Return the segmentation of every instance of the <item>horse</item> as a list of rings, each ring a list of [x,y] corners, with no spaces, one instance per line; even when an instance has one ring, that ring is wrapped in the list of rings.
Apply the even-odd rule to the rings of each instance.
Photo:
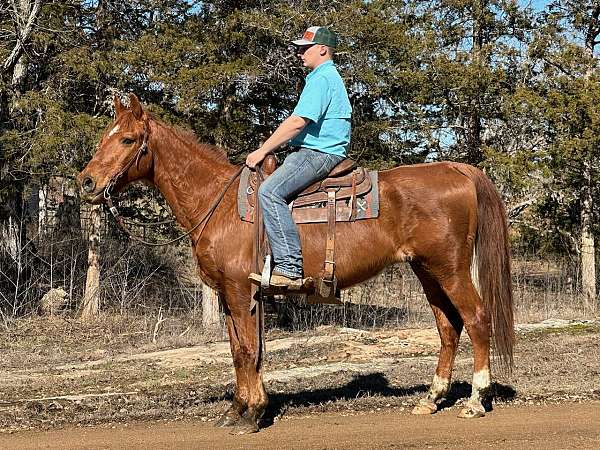
[[[463,163],[437,162],[397,167],[379,172],[380,212],[378,218],[338,223],[335,230],[342,245],[336,248],[336,274],[339,288],[344,289],[373,277],[391,264],[407,261],[420,281],[435,318],[441,342],[437,367],[429,389],[412,410],[413,414],[434,414],[449,390],[454,361],[462,329],[466,328],[473,347],[472,393],[458,414],[462,419],[485,416],[491,389],[490,346],[494,349],[499,368],[510,370],[513,364],[514,325],[507,220],[502,199],[490,179],[479,169]],[[251,284],[248,279],[253,259],[253,225],[240,220],[236,205],[239,167],[230,163],[224,150],[214,145],[198,143],[193,133],[171,127],[146,111],[135,94],[131,94],[126,107],[117,96],[114,101],[115,119],[101,138],[96,153],[78,176],[82,199],[97,204],[106,200],[107,192],[123,190],[128,184],[139,180],[156,186],[165,198],[178,222],[189,233],[200,279],[217,292],[225,314],[236,380],[233,401],[216,424],[238,434],[257,432],[268,401],[262,378],[257,332],[256,309],[250,310]],[[327,223],[299,225],[306,277],[316,277],[323,266],[327,235]]]

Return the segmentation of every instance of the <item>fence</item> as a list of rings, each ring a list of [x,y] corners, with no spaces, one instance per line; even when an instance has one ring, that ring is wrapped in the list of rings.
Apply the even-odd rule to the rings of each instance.
[[[83,292],[87,259],[87,244],[89,205],[80,205],[68,191],[68,182],[60,195],[39,194],[31,203],[44,204],[44,213],[31,220],[13,221],[4,231],[13,237],[3,240],[0,246],[0,312],[4,321],[34,313],[42,296],[51,288],[61,287],[68,293],[67,309],[77,311]],[[139,245],[124,236],[102,210],[101,271],[102,275],[101,300],[103,309],[116,313],[153,311],[161,307],[171,314],[202,315],[202,286],[196,275],[195,264],[188,244],[153,249]],[[329,324],[354,327],[409,326],[432,322],[433,318],[419,283],[407,264],[399,264],[391,267],[375,278],[343,292],[344,305],[340,306],[314,305],[291,302],[273,305],[270,325],[300,329]],[[516,255],[513,261],[513,280],[517,322],[540,320],[551,317],[581,317],[586,314],[580,290],[580,271],[576,260],[568,257],[541,257],[535,254]],[[132,231],[138,235],[154,239],[167,238],[179,233],[179,228],[170,223],[157,229],[144,225],[130,224]],[[122,205],[137,210],[136,199]],[[164,211],[155,214],[160,218]]]

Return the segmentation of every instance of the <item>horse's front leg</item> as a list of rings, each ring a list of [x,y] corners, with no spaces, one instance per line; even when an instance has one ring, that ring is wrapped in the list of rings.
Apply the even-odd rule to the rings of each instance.
[[[235,289],[238,295],[232,296],[225,295],[224,302],[228,330],[236,378],[236,385],[234,397],[232,404],[215,425],[223,427],[234,427],[232,432],[236,434],[245,434],[259,431],[258,421],[262,416],[268,403],[268,398],[264,388],[260,363],[256,365],[256,355],[259,350],[257,345],[255,312],[249,312],[250,296],[250,288],[241,290]]]
[[[225,306],[226,316],[226,323],[228,331],[231,350],[233,357],[234,364],[236,375],[236,381],[234,393],[234,397],[232,403],[228,409],[219,419],[216,423],[216,427],[229,427],[237,425],[240,421],[243,413],[247,410],[248,387],[238,368],[236,361],[240,358],[235,356],[241,354],[240,344],[236,336],[232,317]]]

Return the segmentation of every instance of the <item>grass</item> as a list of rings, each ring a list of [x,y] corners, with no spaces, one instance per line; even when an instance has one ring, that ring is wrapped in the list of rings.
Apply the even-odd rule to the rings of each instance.
[[[83,325],[77,320],[82,284],[85,278],[83,259],[85,243],[76,240],[63,243],[53,251],[66,255],[77,255],[78,265],[72,264],[67,256],[49,268],[40,268],[44,280],[53,280],[51,285],[76,286],[68,290],[70,297],[64,312],[56,317],[54,324],[49,320],[41,331],[34,328],[37,320],[34,293],[48,290],[31,276],[26,287],[28,306],[16,305],[14,316],[5,315],[5,335],[0,340],[18,339],[22,336],[32,335],[27,344],[35,347],[30,357],[61,359],[64,348],[53,343],[53,335],[58,333],[76,341],[84,351],[79,352],[81,358],[86,358],[86,342],[104,339],[103,349],[90,350],[89,358],[104,356],[93,352],[121,351],[131,345],[146,351],[162,348],[189,346],[194,343],[226,339],[226,333],[203,330],[202,322],[202,300],[189,247],[175,246],[154,251],[130,242],[122,243],[108,239],[102,287],[102,314],[93,324]],[[292,301],[268,306],[267,328],[271,334],[277,330],[308,331],[324,325],[364,329],[429,327],[435,324],[432,312],[418,280],[407,264],[397,264],[388,268],[378,276],[360,285],[342,292],[343,306],[296,304]],[[585,310],[579,289],[579,275],[571,260],[518,257],[513,260],[513,283],[516,323],[538,322],[550,318],[593,318],[596,314]],[[0,366],[10,363],[0,354]],[[18,353],[18,342],[10,350]]]
[[[565,335],[563,334],[574,335],[595,334],[600,332],[600,325],[596,323],[576,323],[572,324],[559,327],[544,328],[539,330],[534,330],[527,332],[533,334],[537,333],[542,334],[558,334]]]

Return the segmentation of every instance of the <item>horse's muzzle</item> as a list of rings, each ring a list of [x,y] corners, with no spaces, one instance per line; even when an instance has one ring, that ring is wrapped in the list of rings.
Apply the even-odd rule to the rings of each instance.
[[[78,183],[80,187],[80,191],[81,199],[85,201],[93,204],[97,204],[103,202],[104,188],[99,188],[94,178],[88,175],[82,177],[78,177]]]

